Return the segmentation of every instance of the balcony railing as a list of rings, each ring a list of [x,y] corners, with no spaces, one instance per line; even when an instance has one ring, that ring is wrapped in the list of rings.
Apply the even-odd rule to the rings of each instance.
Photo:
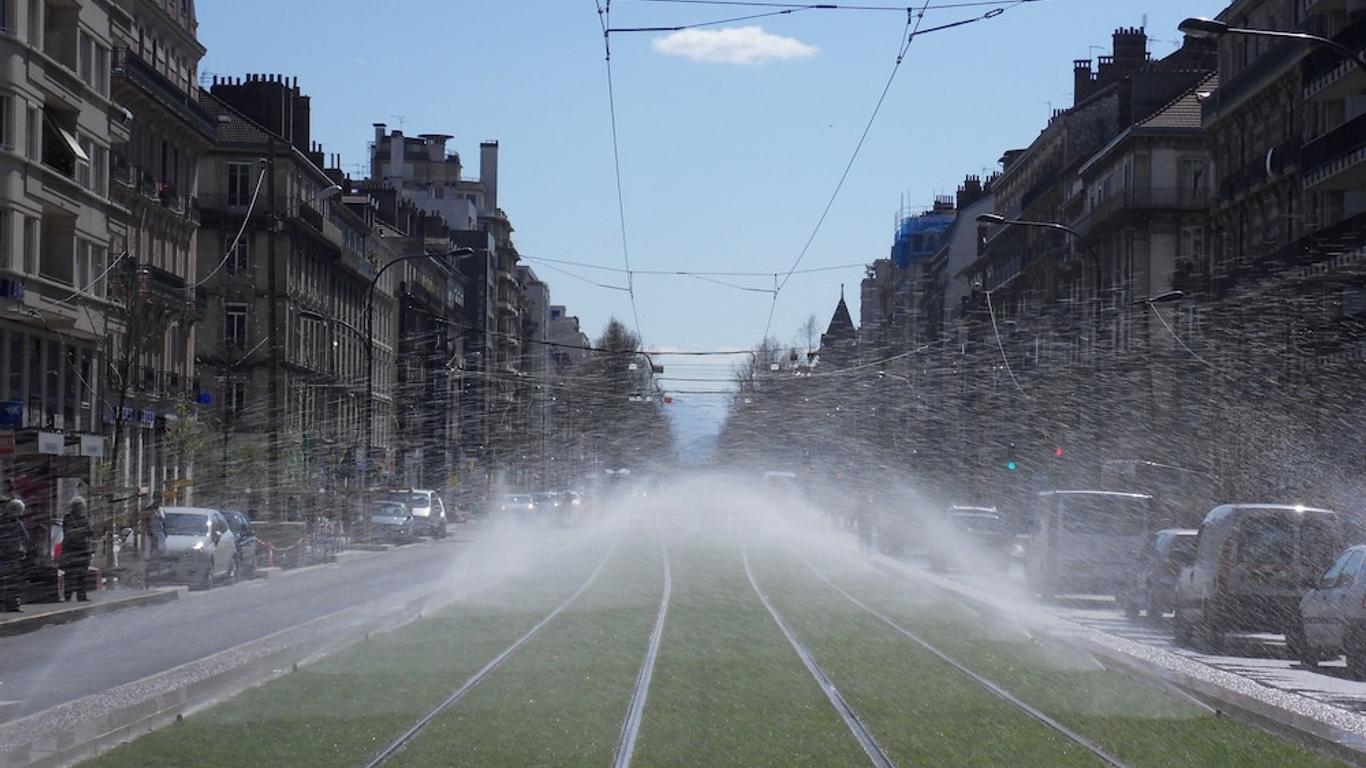
[[[1302,176],[1308,177],[1321,167],[1366,146],[1366,113],[1364,113],[1304,145],[1302,152]]]
[[[216,124],[213,118],[197,101],[192,90],[181,89],[136,54],[125,48],[115,48],[111,60],[112,68],[111,72],[115,80],[123,79],[135,86],[182,120],[193,129],[208,137],[216,135]]]
[[[185,279],[178,275],[165,269],[151,265],[144,264],[136,266],[138,279],[139,292],[147,296],[177,305],[191,303]]]
[[[1303,82],[1307,90],[1312,87],[1316,80],[1341,68],[1355,68],[1354,63],[1347,59],[1339,52],[1325,47],[1317,47],[1306,55],[1301,65]],[[1366,15],[1359,16],[1331,39],[1351,50],[1360,51],[1366,47]]]

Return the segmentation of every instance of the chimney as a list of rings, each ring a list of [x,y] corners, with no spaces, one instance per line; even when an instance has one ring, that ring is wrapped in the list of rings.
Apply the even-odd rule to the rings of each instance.
[[[393,130],[390,135],[390,156],[388,173],[387,175],[391,177],[401,177],[405,176],[403,171],[404,149],[405,142],[403,134],[401,130]]]
[[[480,164],[479,179],[484,191],[485,206],[490,212],[498,208],[497,190],[498,182],[498,150],[499,146],[497,141],[485,141],[480,143]]]
[[[374,130],[374,142],[377,148],[384,138],[387,125],[381,122],[372,123]]]
[[[451,136],[440,134],[422,134],[421,137],[426,145],[428,160],[433,163],[439,163],[443,161],[445,156],[445,146],[447,141]]]
[[[1095,77],[1092,70],[1092,63],[1090,59],[1074,60],[1074,106],[1089,98],[1095,89]]]
[[[1142,66],[1148,60],[1147,37],[1145,30],[1141,27],[1117,29],[1113,34],[1113,58],[1115,66],[1119,69],[1121,77]]]
[[[962,185],[957,189],[956,200],[957,209],[961,211],[978,201],[983,195],[983,187],[980,177],[971,175],[966,177]]]

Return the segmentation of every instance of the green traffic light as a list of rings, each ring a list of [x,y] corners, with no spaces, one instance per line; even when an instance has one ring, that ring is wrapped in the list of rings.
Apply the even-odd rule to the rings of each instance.
[[[1006,467],[1009,471],[1013,472],[1017,470],[1018,466],[1015,461],[1011,461],[1007,463]]]

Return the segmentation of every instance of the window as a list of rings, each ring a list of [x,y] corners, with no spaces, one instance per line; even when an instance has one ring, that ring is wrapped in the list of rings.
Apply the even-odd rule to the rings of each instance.
[[[97,145],[92,145],[91,164],[93,171],[90,190],[102,196],[107,196],[107,183],[109,164],[108,149]]]
[[[29,44],[35,47],[39,47],[41,38],[42,0],[29,0],[28,5],[28,40]]]
[[[94,42],[90,35],[82,31],[79,36],[78,59],[77,71],[82,82],[93,86],[93,58]]]
[[[86,290],[93,278],[94,273],[91,262],[91,245],[89,241],[82,239],[77,240],[74,286],[79,290]]]
[[[244,232],[242,237],[237,241],[236,246],[230,251],[226,267],[229,272],[242,272],[250,269],[250,233]]]
[[[37,218],[25,216],[23,224],[23,272],[30,275],[37,274],[38,268],[39,246],[39,233],[40,223]]]
[[[248,304],[230,303],[225,305],[224,339],[227,345],[240,347],[244,346],[247,339],[247,330]]]
[[[13,121],[14,101],[12,96],[8,94],[0,94],[0,149],[14,149],[14,134]]]
[[[9,210],[0,210],[0,268],[14,268],[10,256],[12,249],[11,243],[10,214]]]
[[[40,114],[38,108],[31,105],[26,109],[25,134],[25,154],[28,159],[39,160]]]
[[[1361,568],[1363,558],[1366,554],[1359,550],[1352,552],[1344,565],[1336,581],[1336,586],[1351,586],[1355,580]]]
[[[227,200],[227,206],[245,206],[249,204],[251,195],[250,184],[250,163],[229,162],[227,166],[227,181],[228,185]]]
[[[94,150],[93,140],[83,136],[79,140],[78,144],[82,154],[77,156],[75,164],[75,179],[80,186],[86,189],[91,189],[91,163],[90,158]],[[84,154],[84,159],[80,156]]]
[[[230,415],[240,416],[246,407],[247,391],[246,381],[241,379],[233,379],[228,381],[225,396],[225,406]]]

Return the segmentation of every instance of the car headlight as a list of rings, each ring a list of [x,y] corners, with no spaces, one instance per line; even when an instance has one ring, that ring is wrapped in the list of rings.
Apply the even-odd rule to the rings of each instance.
[[[197,551],[203,550],[206,544],[202,541],[196,541],[192,546],[192,550]]]

